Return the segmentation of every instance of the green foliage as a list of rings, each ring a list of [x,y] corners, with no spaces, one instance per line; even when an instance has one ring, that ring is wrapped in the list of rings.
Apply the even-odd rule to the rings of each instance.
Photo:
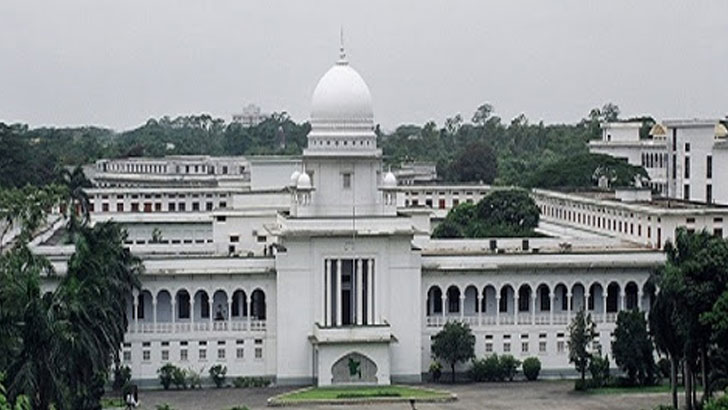
[[[159,368],[157,372],[160,382],[164,389],[164,390],[168,390],[171,385],[173,381],[174,375],[176,370],[178,370],[176,366],[170,363],[166,363],[166,364]]]
[[[204,370],[204,368],[199,371],[197,371],[189,367],[186,371],[187,378],[186,382],[188,386],[192,389],[198,388],[202,388],[201,382],[202,380],[202,373]]]
[[[475,337],[467,324],[455,321],[450,321],[445,324],[442,330],[434,336],[431,350],[434,357],[450,364],[452,373],[452,379],[453,383],[455,379],[455,365],[459,362],[467,361],[474,357],[474,351]]]
[[[45,259],[32,254],[26,244],[31,235],[20,234],[11,247],[0,255],[0,308],[3,330],[0,334],[0,370],[8,374],[8,394],[13,398],[23,394],[30,398],[34,408],[45,410],[52,406],[63,408],[97,408],[103,392],[107,374],[122,342],[127,324],[125,302],[132,297],[132,289],[138,286],[139,261],[123,246],[124,231],[112,223],[99,223],[90,228],[82,222],[75,227],[75,251],[68,262],[66,275],[59,279],[56,290],[41,295],[40,276],[53,274],[50,263]],[[26,187],[22,190],[0,191],[0,207],[6,212],[2,217],[23,223],[23,232],[32,232],[44,223],[45,217],[43,209],[59,200],[58,193],[73,194],[55,187],[39,188]],[[17,196],[21,192],[27,192],[26,205],[18,205]]]
[[[497,170],[497,164],[494,152],[489,144],[482,142],[472,142],[466,146],[464,150],[457,155],[446,172],[449,176],[451,180],[462,182],[476,182],[489,184],[493,182],[496,176]]]
[[[172,365],[171,372],[172,376],[171,380],[177,389],[187,389],[188,385],[188,375],[186,370]]]
[[[439,382],[441,376],[442,370],[442,364],[438,361],[434,360],[436,361],[432,361],[429,367],[429,371],[431,375],[433,383],[434,382]]]
[[[209,369],[209,373],[210,377],[218,389],[219,388],[224,386],[224,384],[227,371],[227,367],[220,364],[216,364]]]
[[[609,364],[609,360],[608,356],[603,356],[596,354],[592,356],[589,365],[589,371],[591,375],[592,386],[597,388],[605,386],[609,380],[610,374]]]
[[[532,174],[524,184],[529,187],[550,188],[590,188],[596,186],[600,177],[605,176],[612,187],[630,187],[635,186],[635,178],[646,182],[649,178],[644,168],[629,164],[626,160],[603,154],[584,153],[580,155],[569,156],[554,162],[545,164]]]
[[[433,232],[432,237],[437,238],[461,238],[508,237],[535,236],[534,229],[538,224],[541,211],[526,191],[519,189],[511,189],[509,190],[495,190],[487,195],[476,205],[465,203],[459,205],[450,210],[446,218]]]
[[[156,405],[155,409],[158,410],[174,410],[174,409],[170,404],[166,403],[164,403]]]
[[[114,369],[114,378],[112,386],[114,390],[120,390],[130,382],[131,378],[131,370],[129,366],[120,366],[116,365]]]
[[[497,356],[497,354],[493,354],[480,359],[473,359],[468,373],[471,379],[478,382],[485,381],[505,381],[503,380],[513,381],[521,362],[510,355]],[[539,369],[540,371],[540,362],[538,362]],[[539,373],[537,369],[536,374]]]
[[[615,361],[626,374],[631,384],[648,385],[653,384],[655,380],[656,367],[654,361],[653,345],[648,334],[646,321],[642,312],[634,311],[620,311],[617,318],[614,340],[611,345]]]
[[[728,410],[728,394],[725,394],[720,397],[715,399],[710,400],[703,405],[703,410]]]
[[[30,401],[27,396],[23,395],[18,395],[15,399],[15,403],[11,402],[6,395],[6,390],[3,384],[4,378],[5,378],[4,374],[0,373],[0,410],[31,410],[31,405]]]
[[[592,320],[590,315],[585,314],[584,310],[579,310],[569,325],[569,338],[568,342],[569,356],[569,362],[574,364],[575,368],[581,375],[581,381],[585,381],[585,374],[589,364],[591,357],[588,347],[596,336],[595,325]]]
[[[527,380],[533,381],[537,379],[541,369],[541,363],[539,359],[535,357],[529,357],[524,360],[522,364],[522,369],[523,373]]]
[[[517,372],[518,368],[522,363],[511,355],[506,354],[500,357],[500,365],[502,374],[505,379],[512,382]]]
[[[233,385],[237,388],[263,387],[267,387],[271,384],[271,380],[267,378],[261,377],[244,377],[240,376],[233,379]]]
[[[228,409],[229,410],[248,410],[250,409],[246,406],[235,406]]]

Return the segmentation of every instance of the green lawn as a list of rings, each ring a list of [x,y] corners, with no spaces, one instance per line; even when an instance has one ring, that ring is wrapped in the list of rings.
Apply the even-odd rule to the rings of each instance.
[[[660,384],[662,385],[646,386],[624,387],[606,387],[590,389],[585,393],[592,394],[618,394],[641,393],[669,393],[671,389],[669,384]],[[682,391],[685,389],[681,386],[678,386],[678,391]]]
[[[393,386],[363,386],[308,388],[277,396],[274,400],[282,402],[292,402],[316,400],[332,400],[382,398],[404,398],[427,399],[446,399],[451,397],[450,393],[429,389],[405,386],[391,385]]]
[[[111,408],[124,407],[125,405],[121,398],[115,397],[114,398],[110,397],[105,397],[100,400],[102,401],[101,402],[102,408]]]

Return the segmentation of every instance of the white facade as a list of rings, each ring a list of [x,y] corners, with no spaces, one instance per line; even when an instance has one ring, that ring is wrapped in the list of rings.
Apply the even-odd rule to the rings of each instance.
[[[394,382],[419,382],[430,365],[430,339],[448,319],[468,322],[476,336],[476,354],[509,353],[522,358],[535,355],[542,360],[545,375],[571,374],[566,347],[566,327],[573,313],[584,308],[596,319],[599,338],[593,347],[608,353],[616,314],[621,309],[648,309],[651,297],[645,286],[651,272],[664,263],[665,255],[654,249],[656,242],[631,234],[637,228],[621,220],[620,234],[581,222],[605,218],[653,218],[666,239],[683,217],[693,217],[695,227],[724,218],[722,208],[686,208],[684,214],[648,206],[545,191],[533,191],[545,222],[572,227],[568,237],[461,240],[430,240],[433,223],[459,202],[476,202],[493,189],[489,186],[398,186],[396,176],[384,170],[376,143],[371,96],[365,82],[342,55],[337,63],[321,80],[314,93],[309,143],[301,158],[250,159],[251,186],[234,189],[220,186],[142,187],[130,177],[128,186],[95,188],[88,191],[93,203],[92,222],[115,220],[129,231],[129,248],[143,260],[142,287],[128,303],[129,330],[121,352],[122,363],[131,366],[134,380],[156,385],[156,370],[167,362],[204,372],[217,362],[228,367],[228,376],[259,376],[273,378],[277,384],[388,384]],[[51,233],[37,242],[36,250],[48,256],[61,276],[73,247],[56,244]],[[360,370],[351,373],[349,362]],[[43,287],[53,287],[52,278]]]

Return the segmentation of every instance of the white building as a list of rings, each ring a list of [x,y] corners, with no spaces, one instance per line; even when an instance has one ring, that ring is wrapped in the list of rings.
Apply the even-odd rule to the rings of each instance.
[[[242,112],[238,113],[232,115],[232,120],[234,123],[238,123],[244,126],[249,127],[255,126],[259,124],[264,120],[267,115],[262,112],[260,107],[254,104],[248,104],[247,106],[243,107]]]
[[[651,294],[645,286],[651,272],[664,262],[665,256],[650,242],[579,223],[583,216],[563,218],[556,216],[590,207],[636,218],[638,211],[618,202],[540,191],[533,192],[554,237],[474,240],[430,240],[431,224],[458,203],[478,201],[492,189],[488,186],[398,186],[395,175],[383,169],[380,150],[376,144],[371,96],[366,83],[349,64],[343,52],[338,62],[321,78],[314,92],[308,145],[301,158],[250,158],[250,179],[243,189],[216,183],[150,187],[134,182],[147,177],[137,173],[121,185],[103,183],[88,191],[93,203],[92,222],[114,220],[127,227],[129,248],[143,259],[142,287],[128,303],[129,330],[121,354],[122,363],[131,367],[136,382],[157,384],[157,369],[167,362],[198,371],[219,363],[228,367],[228,376],[265,376],[280,384],[316,384],[418,382],[429,367],[431,338],[448,319],[469,323],[476,337],[476,355],[509,353],[521,358],[537,355],[544,365],[544,374],[557,375],[573,372],[566,349],[567,325],[575,311],[585,309],[596,319],[599,336],[593,347],[607,354],[618,310],[649,308]],[[37,251],[47,255],[61,275],[74,248],[59,243],[51,232],[35,242]],[[668,218],[657,209],[640,211],[644,217]],[[216,164],[214,174],[199,173],[214,180],[227,179]],[[710,209],[705,218],[724,217],[722,208]],[[673,225],[655,225],[664,228],[664,239]],[[121,173],[107,163],[105,172]],[[172,158],[155,165],[168,168]],[[357,372],[350,371],[349,363],[359,364]],[[55,286],[52,278],[44,286]]]
[[[602,138],[598,140],[589,141],[589,148],[591,153],[605,154],[624,159],[630,164],[644,167],[650,178],[650,187],[658,193],[662,194],[666,192],[667,160],[667,151],[664,129],[658,125],[651,130],[651,139],[640,139],[640,130],[643,122],[613,122],[601,124]]]

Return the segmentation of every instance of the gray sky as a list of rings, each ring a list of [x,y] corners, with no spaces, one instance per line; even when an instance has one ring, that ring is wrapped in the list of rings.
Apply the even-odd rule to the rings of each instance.
[[[557,1],[355,1],[76,1],[1,0],[0,5],[0,121],[25,122],[33,126],[96,124],[121,130],[138,126],[151,117],[207,112],[227,119],[247,103],[256,103],[266,111],[288,111],[296,121],[308,118],[311,93],[320,77],[338,57],[339,27],[344,25],[346,46],[351,64],[362,74],[372,91],[376,121],[389,129],[401,123],[420,123],[432,119],[441,125],[445,118],[461,112],[468,121],[478,104],[489,101],[506,121],[523,112],[531,121],[576,122],[591,109],[608,101],[616,102],[627,116],[649,113],[659,118],[724,116],[728,111],[728,1],[667,1],[663,0]]]

